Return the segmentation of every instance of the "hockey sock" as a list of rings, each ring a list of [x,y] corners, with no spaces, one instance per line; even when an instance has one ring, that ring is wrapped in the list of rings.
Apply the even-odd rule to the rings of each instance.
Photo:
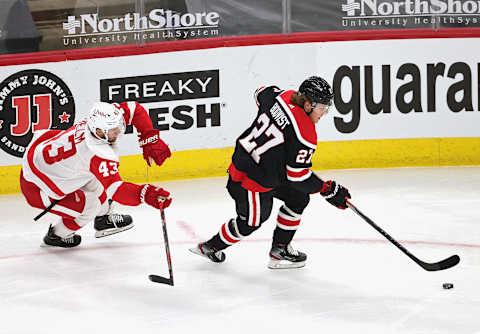
[[[72,219],[65,218],[61,218],[59,222],[54,226],[54,234],[60,237],[64,238],[74,233],[75,233],[76,230],[80,229],[80,226]]]
[[[277,218],[277,226],[274,231],[273,236],[273,243],[289,244],[293,238],[296,231],[300,223],[301,215],[294,212],[285,205],[280,208]]]
[[[206,243],[211,246],[218,250],[222,250],[236,243],[260,227],[252,227],[247,224],[246,219],[241,219],[238,215],[236,219],[231,219],[226,223],[222,225],[219,232]]]
[[[215,235],[209,240],[207,242],[208,245],[218,250],[222,250],[236,243],[241,240],[241,236],[238,233],[238,228],[237,230],[235,219],[231,219],[222,225],[219,232]]]

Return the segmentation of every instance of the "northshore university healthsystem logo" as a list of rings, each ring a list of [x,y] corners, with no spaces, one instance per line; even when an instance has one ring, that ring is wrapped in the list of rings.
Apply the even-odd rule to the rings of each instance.
[[[480,23],[480,1],[476,0],[469,0],[465,1],[455,0],[408,0],[398,1],[358,0],[346,0],[346,3],[341,5],[341,9],[346,15],[342,17],[342,25],[350,27],[366,27],[427,25],[432,24],[453,24],[461,26],[466,26]]]
[[[11,156],[22,158],[33,136],[33,132],[48,129],[58,129],[63,130],[72,126],[75,118],[75,104],[70,89],[59,77],[47,71],[34,69],[14,73],[0,83],[0,148]]]
[[[73,47],[81,45],[96,44],[107,44],[111,43],[120,44],[142,41],[147,41],[209,37],[218,37],[220,16],[218,12],[180,13],[175,11],[156,8],[143,15],[137,12],[128,13],[115,17],[101,17],[98,13],[82,14],[78,16],[68,16],[62,27],[66,34],[63,37],[63,45]]]

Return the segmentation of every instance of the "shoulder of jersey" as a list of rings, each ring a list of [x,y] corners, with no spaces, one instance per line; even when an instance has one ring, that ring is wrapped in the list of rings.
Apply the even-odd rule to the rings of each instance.
[[[137,103],[133,101],[126,101],[119,104],[120,103],[114,103],[114,104],[118,109],[122,111],[126,122],[126,124],[130,124],[132,120],[134,112],[135,112]]]
[[[310,119],[303,109],[297,106],[290,102],[290,98],[294,92],[293,90],[289,90],[283,92],[276,97],[276,99],[289,117],[292,122],[293,127],[296,135],[299,141],[306,146],[311,148],[316,149],[317,141],[317,135],[315,127],[315,123]]]
[[[85,142],[88,148],[91,152],[93,156],[97,156],[103,159],[114,161],[120,161],[117,153],[111,145],[106,144],[102,141],[98,140],[87,130],[85,133]]]
[[[272,98],[273,98],[277,95],[283,91],[284,90],[282,90],[276,86],[262,86],[255,90],[254,97],[257,107],[260,105],[259,99],[259,95],[261,94],[264,96],[268,96]]]

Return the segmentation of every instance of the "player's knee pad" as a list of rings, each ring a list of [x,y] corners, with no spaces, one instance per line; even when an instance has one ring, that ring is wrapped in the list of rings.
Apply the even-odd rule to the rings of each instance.
[[[310,201],[310,198],[309,194],[303,194],[300,196],[296,196],[284,202],[284,206],[296,214],[302,214],[304,210],[308,205]]]
[[[282,205],[279,210],[279,212],[277,218],[277,226],[282,229],[285,230],[297,230],[301,220],[301,213],[297,213],[285,205]]]

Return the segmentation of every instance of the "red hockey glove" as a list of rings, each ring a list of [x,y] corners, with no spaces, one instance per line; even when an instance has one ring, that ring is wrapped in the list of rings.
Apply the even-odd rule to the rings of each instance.
[[[338,184],[334,181],[328,180],[330,181],[325,181],[319,193],[331,204],[340,209],[346,209],[347,207],[346,200],[352,198],[348,190],[348,189]]]
[[[145,184],[142,189],[140,195],[140,201],[149,205],[157,209],[164,209],[171,205],[172,199],[169,192],[160,187],[156,187],[150,184]]]
[[[160,138],[159,131],[155,129],[143,132],[139,139],[139,144],[143,151],[143,157],[146,161],[149,167],[151,166],[153,161],[159,166],[163,164],[166,159],[171,156],[170,150],[166,143]]]

